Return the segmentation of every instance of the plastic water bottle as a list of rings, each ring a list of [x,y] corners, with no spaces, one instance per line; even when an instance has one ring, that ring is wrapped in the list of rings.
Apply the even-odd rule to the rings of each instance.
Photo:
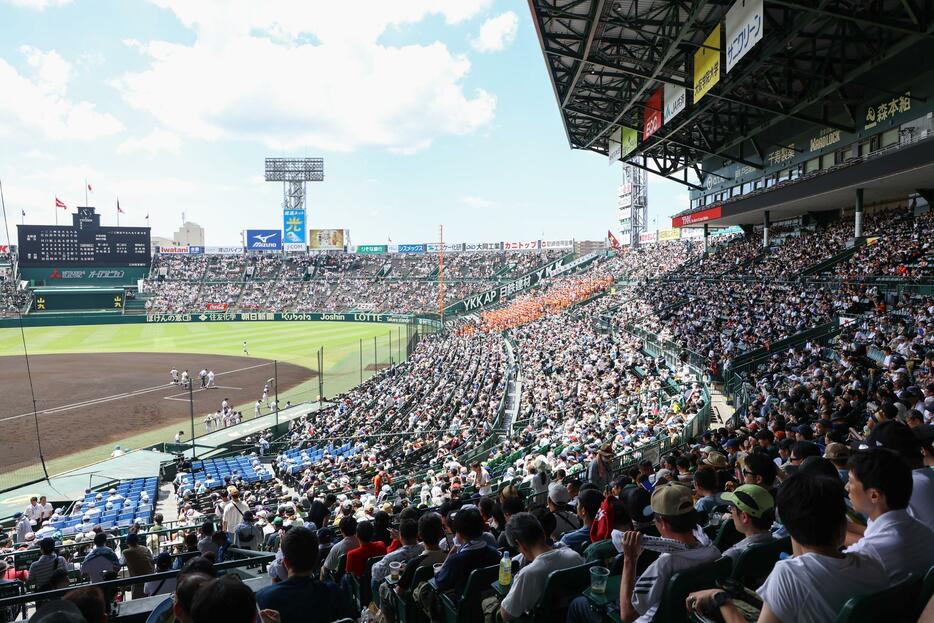
[[[510,586],[512,579],[512,565],[510,555],[508,551],[504,552],[500,563],[499,576],[499,584],[502,586]]]

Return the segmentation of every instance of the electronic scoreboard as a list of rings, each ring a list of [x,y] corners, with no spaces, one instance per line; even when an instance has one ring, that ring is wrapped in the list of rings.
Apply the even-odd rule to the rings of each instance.
[[[150,227],[100,226],[100,216],[93,207],[78,207],[72,225],[18,225],[18,259],[20,267],[44,267],[63,266],[82,267],[105,266],[110,267],[133,266],[150,266],[151,260]]]

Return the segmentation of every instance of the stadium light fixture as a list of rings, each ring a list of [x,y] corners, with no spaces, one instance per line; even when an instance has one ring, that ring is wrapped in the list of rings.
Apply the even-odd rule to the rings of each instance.
[[[265,158],[265,181],[270,182],[284,182],[283,209],[288,210],[294,209],[299,210],[305,210],[305,182],[319,182],[324,181],[324,158]]]

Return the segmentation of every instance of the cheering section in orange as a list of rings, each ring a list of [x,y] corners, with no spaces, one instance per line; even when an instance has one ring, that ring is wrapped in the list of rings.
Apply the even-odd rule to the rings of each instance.
[[[481,314],[483,332],[504,331],[531,322],[551,313],[555,313],[586,299],[605,289],[613,283],[613,277],[577,277],[554,285],[546,291],[533,293],[515,300],[503,308],[484,312]]]

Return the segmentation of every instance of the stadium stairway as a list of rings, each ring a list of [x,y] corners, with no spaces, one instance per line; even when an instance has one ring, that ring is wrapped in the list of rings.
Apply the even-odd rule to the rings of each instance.
[[[178,520],[178,515],[177,511],[178,507],[173,485],[170,481],[161,484],[158,490],[158,500],[155,507],[154,512],[162,514],[165,522]]]
[[[840,252],[825,260],[805,269],[801,273],[802,277],[819,275],[825,273],[832,272],[834,267],[839,264],[848,260],[859,251],[860,248],[865,245],[865,238],[857,238],[852,248],[847,248]]]
[[[735,408],[729,403],[726,395],[722,393],[723,386],[719,382],[711,385],[709,393],[710,395],[712,417],[710,423],[710,428],[719,428],[726,425],[732,421],[735,412]]]

